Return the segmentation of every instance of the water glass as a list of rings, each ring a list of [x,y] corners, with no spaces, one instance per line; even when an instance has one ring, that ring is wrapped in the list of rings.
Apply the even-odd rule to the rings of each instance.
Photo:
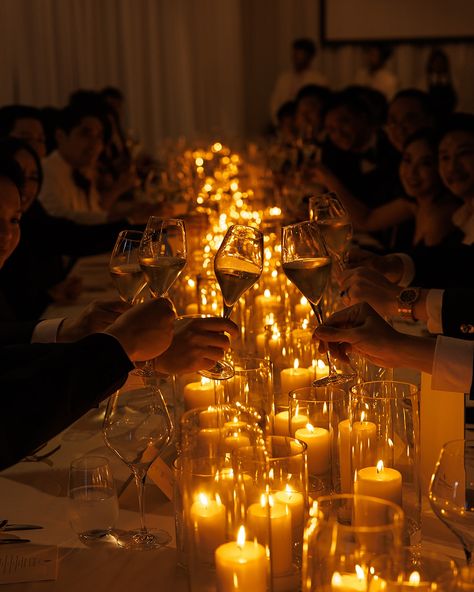
[[[80,540],[86,544],[108,536],[117,521],[119,510],[118,500],[114,482],[107,458],[99,456],[84,456],[71,462],[69,473],[69,480],[68,493],[70,500],[69,515],[71,527],[79,536]]]

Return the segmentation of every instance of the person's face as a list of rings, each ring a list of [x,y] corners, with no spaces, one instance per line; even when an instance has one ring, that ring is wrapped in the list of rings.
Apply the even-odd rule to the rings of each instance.
[[[21,205],[19,192],[15,185],[8,179],[0,176],[0,269],[4,265],[6,261],[11,255],[17,246],[20,238],[20,231]]]
[[[372,130],[364,116],[358,116],[354,114],[345,106],[341,106],[333,109],[328,112],[325,119],[325,128],[332,143],[337,147],[345,151],[357,151],[363,148],[369,140]]]
[[[86,168],[94,165],[103,149],[104,145],[103,140],[103,134],[104,132],[102,123],[99,118],[87,116],[83,118],[78,125],[71,130],[68,134],[61,130],[57,130],[58,149],[67,162],[74,168]]]
[[[441,187],[441,183],[437,168],[437,162],[436,155],[430,145],[424,140],[420,139],[409,144],[403,152],[402,158],[399,171],[401,180],[405,193],[410,196],[416,198],[430,197],[436,195]]]
[[[365,56],[367,64],[370,70],[376,69],[382,66],[382,57],[379,48],[375,47],[371,47],[366,50]]]
[[[321,112],[322,105],[320,101],[314,98],[308,97],[299,100],[298,102],[295,119],[296,125],[300,133],[306,133],[309,128],[314,136],[317,135],[322,127]]]
[[[300,49],[292,49],[292,61],[294,70],[298,72],[305,70],[310,65],[311,59],[310,55],[304,50]]]
[[[432,126],[432,121],[429,115],[424,112],[420,103],[417,99],[411,98],[400,98],[393,101],[389,107],[387,122],[387,134],[390,141],[397,150],[401,152],[406,141],[410,135],[423,128]]]
[[[21,167],[24,174],[24,184],[22,198],[22,211],[27,211],[37,196],[39,191],[39,172],[34,158],[26,150],[20,150],[14,155],[15,159]]]
[[[36,152],[40,159],[46,157],[46,150],[45,135],[43,126],[40,120],[32,118],[16,119],[13,129],[10,131],[10,136],[23,140],[29,144]]]
[[[474,199],[474,134],[470,132],[458,131],[454,131],[446,134],[441,141],[439,147],[439,173],[444,183],[453,194],[463,199]]]

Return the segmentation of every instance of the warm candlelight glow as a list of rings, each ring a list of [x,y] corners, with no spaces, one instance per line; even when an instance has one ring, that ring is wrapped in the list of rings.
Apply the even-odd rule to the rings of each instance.
[[[377,471],[378,474],[382,472],[384,469],[384,464],[382,460],[379,460],[377,463],[376,467]]]
[[[318,360],[317,363],[318,368],[322,370],[326,369],[325,368],[325,364],[322,360]]]
[[[264,293],[264,297],[267,298],[269,298],[271,295],[271,293],[269,289],[265,289]]]
[[[359,580],[364,580],[365,578],[364,569],[363,571],[362,567],[356,564],[355,569],[357,576]]]
[[[237,536],[237,544],[241,549],[245,546],[246,536],[245,527],[243,525],[239,528]]]
[[[298,358],[295,358],[293,366],[295,370],[299,368],[299,362]]]
[[[418,571],[414,571],[410,574],[409,578],[409,582],[410,584],[419,585],[419,584],[421,580],[420,575]]]
[[[309,432],[313,432],[315,431],[314,427],[311,423],[307,423],[305,427],[306,427],[306,428]]]
[[[209,500],[208,496],[204,493],[199,493],[197,497],[200,504],[206,508],[208,508],[209,504]]]
[[[202,386],[207,385],[211,383],[211,379],[205,377],[201,377],[201,384]]]

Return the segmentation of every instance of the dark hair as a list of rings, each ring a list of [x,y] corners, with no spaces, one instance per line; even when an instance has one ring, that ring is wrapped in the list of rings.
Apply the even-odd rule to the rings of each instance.
[[[0,140],[0,160],[11,158],[15,159],[15,155],[22,150],[26,151],[34,159],[38,173],[38,194],[40,190],[43,182],[43,172],[40,159],[35,150],[25,141],[14,137],[8,137]]]
[[[376,124],[376,117],[371,108],[367,100],[363,99],[357,88],[348,88],[333,95],[332,99],[324,111],[323,117],[326,117],[329,112],[341,107],[345,107],[353,114],[359,116],[365,116],[371,124]]]
[[[388,110],[388,101],[383,93],[367,86],[359,85],[351,85],[346,87],[345,91],[353,93],[368,105],[368,107],[373,116],[374,121],[377,125],[381,126],[386,123]]]
[[[474,135],[474,114],[468,113],[458,112],[453,114],[447,119],[440,132],[439,138],[440,142],[448,133],[460,131],[469,133]]]
[[[297,105],[302,99],[309,98],[317,100],[321,102],[323,106],[326,106],[331,99],[332,95],[332,91],[328,88],[324,86],[310,84],[312,85],[307,85],[301,88],[297,94],[295,101]]]
[[[276,117],[279,122],[283,119],[287,117],[294,117],[296,110],[296,102],[292,101],[288,101],[283,103],[276,113]]]
[[[21,201],[24,184],[24,175],[20,166],[10,153],[6,152],[3,152],[3,147],[5,140],[0,140],[0,178],[5,178],[14,184],[18,191]]]
[[[110,140],[111,134],[111,128],[110,123],[107,117],[107,112],[105,108],[101,108],[99,104],[94,101],[88,102],[87,100],[80,104],[74,103],[64,108],[58,115],[57,128],[62,130],[67,134],[80,125],[81,121],[86,117],[93,117],[99,119],[103,127],[104,142],[106,143]]]
[[[437,148],[439,143],[440,135],[439,137],[439,132],[432,128],[422,128],[409,135],[406,139],[403,145],[403,151],[411,144],[417,141],[424,141],[432,148],[434,152],[437,152]]]
[[[434,115],[433,105],[432,100],[430,96],[427,92],[417,89],[413,88],[409,88],[398,91],[392,99],[390,104],[393,104],[396,100],[401,99],[410,99],[415,100],[419,102],[423,112],[430,116]]]
[[[103,88],[100,92],[101,97],[105,99],[110,98],[122,101],[124,100],[124,96],[121,90],[116,87],[110,86],[106,86],[108,87]]]
[[[311,39],[307,38],[298,38],[293,41],[292,46],[294,50],[301,50],[307,52],[308,56],[312,58],[316,55],[316,45]]]
[[[35,119],[41,121],[41,114],[39,109],[35,107],[22,105],[9,105],[0,108],[0,137],[5,137],[9,135],[13,129],[17,120],[22,119]]]

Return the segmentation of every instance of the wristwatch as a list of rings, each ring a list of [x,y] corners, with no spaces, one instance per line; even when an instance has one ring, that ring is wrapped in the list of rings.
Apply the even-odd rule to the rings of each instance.
[[[421,292],[420,288],[416,287],[409,287],[409,288],[402,289],[397,298],[398,302],[398,313],[401,318],[405,320],[409,320],[413,321],[416,320],[413,314],[413,309],[414,305],[418,300]]]

